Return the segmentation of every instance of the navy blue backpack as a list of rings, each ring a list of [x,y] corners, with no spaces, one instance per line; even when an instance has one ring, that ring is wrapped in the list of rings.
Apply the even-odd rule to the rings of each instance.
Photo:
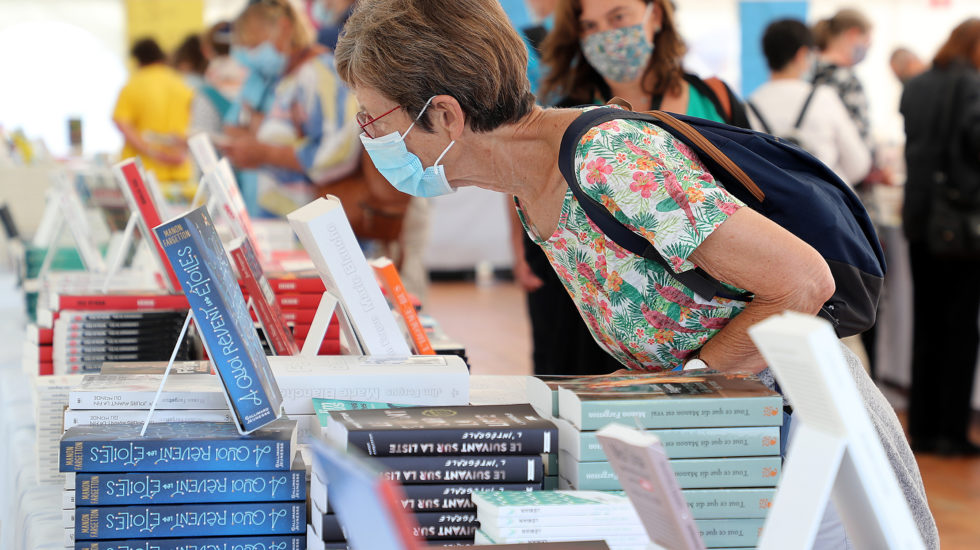
[[[735,295],[718,281],[699,268],[678,274],[647,240],[622,224],[599,202],[587,195],[580,187],[574,162],[576,146],[591,128],[614,119],[636,119],[656,124],[693,149],[717,182],[738,199],[814,247],[828,263],[836,284],[836,292],[823,306],[820,315],[830,321],[840,337],[861,333],[873,326],[885,270],[885,262],[877,235],[864,207],[852,190],[828,167],[801,148],[769,135],[698,118],[653,111],[643,113],[605,107],[583,112],[567,129],[562,140],[558,159],[559,169],[587,215],[606,235],[624,249],[660,264],[679,282],[706,300],[718,297],[751,300],[751,294]]]

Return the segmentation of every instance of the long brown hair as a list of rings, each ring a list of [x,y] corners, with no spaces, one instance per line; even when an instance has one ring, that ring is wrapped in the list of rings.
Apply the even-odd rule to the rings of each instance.
[[[542,43],[542,63],[546,66],[547,75],[542,83],[540,95],[546,97],[557,95],[579,103],[588,103],[593,101],[604,84],[603,77],[592,67],[584,56],[580,45],[581,27],[579,20],[582,12],[582,0],[559,0],[555,12],[554,27]],[[675,25],[673,3],[665,0],[644,0],[646,4],[654,3],[662,10],[661,29],[654,37],[654,50],[643,76],[643,91],[655,95],[679,92],[683,79],[682,60],[687,49]]]
[[[938,68],[945,69],[954,62],[960,60],[970,62],[973,66],[978,66],[977,52],[978,44],[980,44],[980,18],[970,18],[957,26],[935,56],[933,63]]]
[[[848,8],[844,8],[839,11],[832,17],[818,21],[813,28],[813,32],[817,47],[822,51],[826,50],[832,39],[852,29],[857,28],[862,33],[868,33],[872,26],[870,20],[862,13],[856,9]]]

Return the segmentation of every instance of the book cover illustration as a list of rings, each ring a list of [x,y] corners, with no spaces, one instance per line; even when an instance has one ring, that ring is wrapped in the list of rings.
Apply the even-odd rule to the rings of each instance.
[[[65,431],[60,443],[59,469],[63,472],[205,471],[289,470],[294,452],[295,421],[282,420],[250,435],[242,435],[233,424],[198,422],[164,424],[151,422],[144,436],[140,436],[141,426],[128,424],[75,426]]]
[[[459,455],[463,454],[486,455],[526,455],[554,452],[557,448],[557,431],[554,424],[538,415],[530,405],[492,405],[487,406],[437,407],[420,407],[378,410],[343,411],[331,412],[331,421],[327,428],[328,437],[339,443],[358,448],[374,456],[433,455]]]
[[[77,540],[130,538],[209,537],[227,535],[279,535],[305,533],[307,523],[305,502],[277,502],[273,503],[241,503],[92,507],[79,507],[76,511],[75,535]]]
[[[206,472],[183,472],[79,473],[75,475],[76,506],[107,506],[145,504],[168,504],[283,501],[306,500],[306,474],[305,469],[284,471]]]
[[[275,420],[281,415],[282,398],[221,242],[206,210],[203,206],[155,228],[167,258],[174,268],[181,286],[190,303],[195,322],[212,362],[221,378],[231,405],[234,409],[243,432],[250,432]]]

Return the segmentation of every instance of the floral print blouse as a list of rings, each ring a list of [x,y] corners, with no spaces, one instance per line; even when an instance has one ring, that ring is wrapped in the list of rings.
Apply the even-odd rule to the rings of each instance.
[[[593,224],[569,189],[565,196],[556,232],[545,240],[533,233],[517,200],[518,213],[530,237],[542,248],[599,344],[628,368],[654,371],[678,367],[745,307],[745,302],[717,298],[707,302],[676,281],[658,264],[620,248]],[[676,273],[697,267],[688,259],[696,247],[715,229],[744,204],[718,185],[690,148],[654,124],[634,120],[612,120],[587,131],[576,148],[575,159],[580,184],[586,193],[601,202],[617,219],[648,240],[672,265]]]

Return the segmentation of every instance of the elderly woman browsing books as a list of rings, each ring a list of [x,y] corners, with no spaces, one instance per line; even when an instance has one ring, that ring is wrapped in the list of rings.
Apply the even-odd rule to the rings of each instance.
[[[545,253],[599,343],[629,369],[658,370],[705,365],[720,371],[763,371],[766,365],[746,334],[751,325],[787,309],[815,314],[834,291],[834,282],[824,259],[811,246],[744,205],[719,185],[692,150],[657,125],[618,118],[593,128],[573,143],[575,176],[589,200],[610,212],[658,251],[665,265],[624,250],[592,223],[559,170],[559,153],[566,130],[583,113],[583,109],[543,109],[535,105],[526,76],[527,50],[496,0],[360,0],[336,48],[337,72],[350,86],[360,105],[361,140],[379,171],[400,191],[428,198],[449,193],[462,186],[476,186],[513,195],[526,230]],[[915,462],[895,415],[851,354],[850,367],[929,548],[939,544]],[[671,275],[697,268],[705,271],[737,294],[744,289],[754,297],[751,302],[722,298],[703,299]],[[821,530],[825,548],[843,548],[846,541],[841,523],[830,507]],[[633,31],[652,37],[657,29],[656,10]]]
[[[620,119],[597,127],[577,143],[575,162],[584,191],[645,238],[671,263],[666,267],[623,250],[591,223],[557,167],[559,148],[565,130],[582,112],[578,109],[544,109],[535,105],[526,76],[527,50],[494,0],[442,1],[363,1],[349,20],[336,51],[338,73],[350,85],[360,104],[361,140],[377,168],[400,191],[419,196],[437,196],[463,186],[476,186],[515,195],[517,209],[531,238],[542,247],[600,345],[630,369],[669,370],[697,358],[716,370],[763,370],[765,363],[747,336],[747,327],[787,309],[815,314],[835,290],[826,262],[814,249],[784,229],[744,205],[717,184],[690,149],[654,124]],[[675,280],[666,270],[685,271],[698,267],[735,289],[744,289],[755,296],[751,302],[717,298],[706,301]]]

